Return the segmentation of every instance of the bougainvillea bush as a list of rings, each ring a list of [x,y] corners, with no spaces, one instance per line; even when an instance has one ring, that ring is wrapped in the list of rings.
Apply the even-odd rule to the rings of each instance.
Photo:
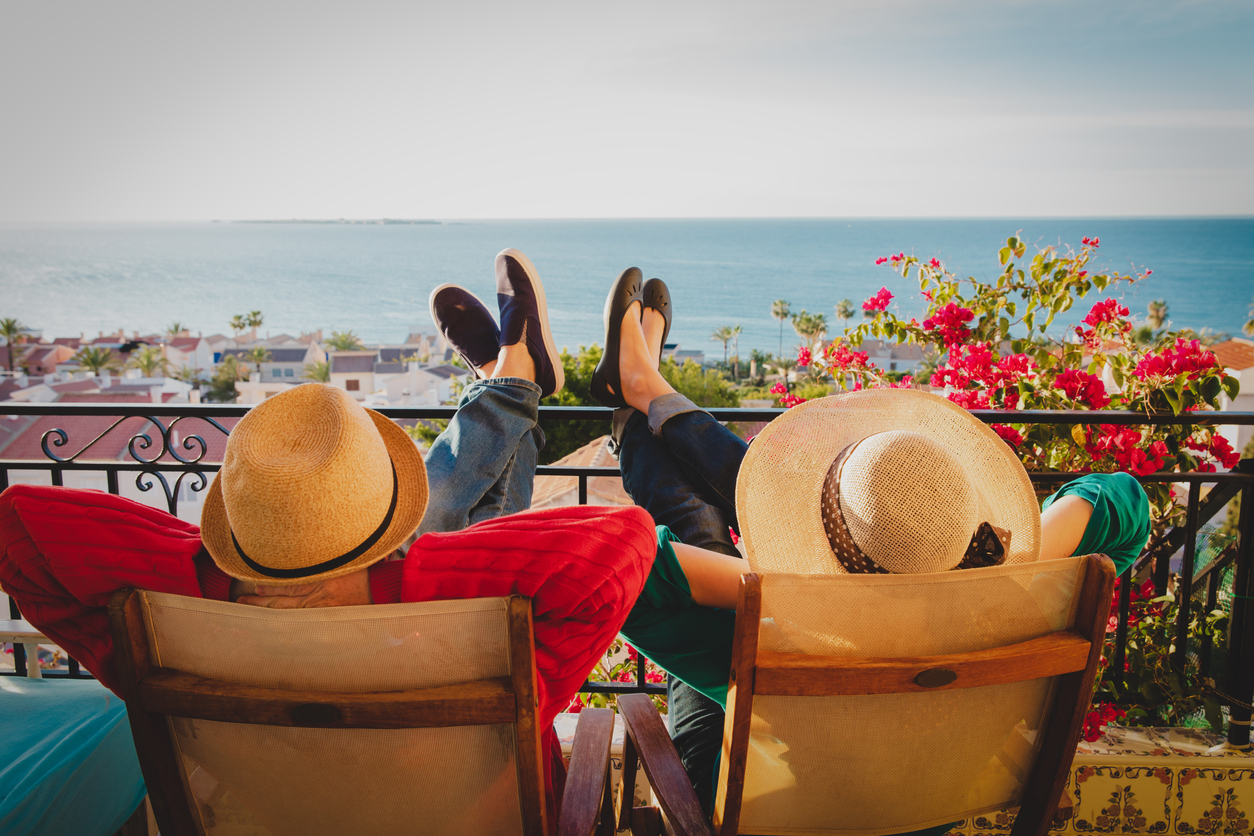
[[[867,319],[828,344],[801,348],[798,365],[831,378],[837,390],[914,385],[909,378],[896,383],[859,348],[867,338],[920,346],[936,362],[927,383],[967,409],[1123,410],[1170,415],[1217,409],[1222,392],[1235,398],[1239,386],[1191,331],[1166,332],[1149,345],[1134,342],[1128,309],[1106,291],[1147,278],[1152,270],[1130,275],[1089,270],[1100,239],[1084,237],[1079,250],[1049,246],[1026,256],[1027,243],[1015,235],[999,251],[1000,274],[993,280],[957,279],[938,258],[923,260],[903,252],[875,261],[917,282],[928,307],[922,319],[900,317],[893,309],[893,295],[884,287],[862,303]],[[1213,428],[1194,425],[1105,425],[1097,414],[1084,425],[1037,424],[1008,421],[990,425],[1031,471],[1152,473],[1214,470],[1233,467],[1240,457]],[[1102,700],[1120,699],[1122,708],[1098,708],[1094,728],[1126,708],[1129,722],[1169,722],[1203,706],[1197,681],[1189,671],[1173,680],[1167,662],[1175,603],[1161,597],[1154,607],[1137,601],[1144,611],[1130,627],[1127,679],[1130,693],[1115,695],[1107,674]],[[1168,529],[1183,522],[1184,502],[1173,495],[1169,483],[1147,483],[1155,541]],[[1092,294],[1096,295],[1080,325],[1054,329],[1055,319]],[[774,389],[782,406],[794,406],[804,400],[781,385]]]

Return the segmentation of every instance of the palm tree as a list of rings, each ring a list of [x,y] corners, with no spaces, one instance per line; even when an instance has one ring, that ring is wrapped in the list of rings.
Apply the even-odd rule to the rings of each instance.
[[[326,383],[330,383],[330,365],[328,361],[316,361],[315,363],[309,364],[305,364],[303,378],[316,382]]]
[[[360,349],[363,345],[362,341],[351,330],[346,332],[334,331],[326,342],[327,349],[340,351],[348,351]]]
[[[246,316],[246,323],[252,330],[252,337],[254,341],[257,339],[257,329],[263,324],[264,318],[260,311],[255,310],[250,312]]]
[[[247,326],[248,321],[246,317],[242,315],[234,315],[230,321],[230,326],[233,331],[233,334],[236,338]]]
[[[732,328],[729,326],[723,326],[714,330],[710,338],[713,341],[718,341],[722,342],[724,349],[724,365],[726,365],[728,357],[728,343],[733,339]]]
[[[161,350],[154,346],[142,346],[132,352],[126,364],[128,368],[139,369],[144,378],[156,377],[160,373],[164,373],[169,365]]]
[[[733,343],[733,350],[735,359],[733,380],[739,380],[739,362],[738,341],[739,337],[742,332],[742,326],[737,324],[730,329],[731,338]]]
[[[786,389],[790,389],[788,377],[790,372],[796,367],[796,359],[780,357],[773,362],[774,367],[779,371]]]
[[[255,346],[245,354],[249,362],[255,364],[257,373],[261,374],[261,364],[270,360],[272,355],[266,347],[262,346]]]
[[[790,308],[789,304],[786,300],[780,299],[772,302],[772,317],[780,321],[779,346],[779,353],[782,357],[782,331],[784,321],[788,319],[790,314]]]
[[[804,340],[806,347],[810,347],[824,337],[827,331],[827,322],[825,314],[809,314],[804,308],[801,312],[792,316],[793,327],[797,334]]]
[[[183,364],[180,368],[169,373],[169,377],[190,384],[193,389],[199,389],[206,381],[201,371],[187,364]]]
[[[842,328],[847,331],[847,323],[855,314],[856,310],[852,301],[846,298],[837,303],[835,310],[837,318],[842,321]]]
[[[167,337],[172,338],[182,336],[188,329],[186,325],[178,320],[170,324],[165,330]]]
[[[237,399],[236,381],[245,380],[249,377],[247,366],[239,363],[234,355],[228,355],[219,363],[212,378],[209,383],[208,392],[208,400],[223,403],[231,403]]]
[[[80,367],[94,375],[99,375],[103,372],[117,369],[119,364],[111,349],[95,346],[85,346],[72,358],[77,361]]]
[[[1254,302],[1252,302],[1248,310],[1247,314],[1249,318],[1242,328],[1243,333],[1249,336],[1254,336]]]
[[[1162,328],[1166,321],[1168,316],[1168,305],[1166,300],[1152,300],[1147,307],[1147,323],[1154,331]]]
[[[9,371],[14,371],[16,359],[20,359],[22,352],[19,348],[16,352],[17,356],[15,359],[15,347],[25,340],[25,328],[17,318],[5,318],[0,321],[0,336],[4,337],[6,341],[8,366]]]

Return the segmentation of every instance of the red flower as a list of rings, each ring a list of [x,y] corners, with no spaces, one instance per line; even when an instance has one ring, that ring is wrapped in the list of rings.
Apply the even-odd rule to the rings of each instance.
[[[1024,437],[1016,430],[1008,425],[998,424],[991,424],[990,427],[1003,440],[1013,448],[1017,447],[1024,442]]]
[[[962,407],[969,410],[980,409],[989,409],[991,406],[988,394],[986,390],[973,390],[967,391],[952,392],[948,395],[948,399]]]
[[[1199,340],[1189,340],[1179,337],[1173,346],[1164,350],[1161,354],[1147,354],[1137,365],[1133,374],[1142,379],[1153,379],[1174,378],[1183,374],[1189,375],[1189,379],[1196,379],[1202,372],[1221,368],[1213,352],[1203,348]]]
[[[1086,351],[1091,354],[1095,354],[1101,351],[1103,346],[1103,341],[1096,329],[1086,329],[1076,326],[1074,329],[1081,341]]]
[[[870,368],[869,354],[865,352],[852,351],[842,340],[834,340],[826,346],[823,352],[824,359],[830,371],[845,371]]]
[[[806,402],[807,398],[801,398],[791,394],[787,394],[781,397],[781,405],[789,409],[802,403]]]
[[[787,394],[788,390],[786,386],[783,382],[778,382],[772,386],[769,391],[771,394],[782,395]]]
[[[1099,377],[1074,369],[1068,369],[1057,376],[1053,384],[1055,388],[1060,389],[1071,399],[1083,402],[1093,409],[1100,409],[1110,404],[1110,399],[1106,394],[1104,385]]]
[[[1215,434],[1212,439],[1209,451],[1212,457],[1227,469],[1231,469],[1237,465],[1240,460],[1240,453],[1234,451],[1228,439],[1221,435]]]
[[[891,256],[889,260],[895,264],[906,259],[904,252],[895,255]]]
[[[630,660],[634,661],[638,659],[639,655],[638,651],[631,645],[625,642],[624,647]]]
[[[1129,309],[1121,305],[1114,298],[1109,298],[1096,303],[1083,321],[1087,324],[1095,327],[1103,323],[1115,323],[1129,314]]]
[[[580,696],[576,695],[566,709],[566,713],[580,713],[583,709],[585,707]]]
[[[940,269],[942,265],[937,258],[933,257],[928,263],[932,268]]]
[[[733,545],[738,545],[740,541],[740,538],[736,531],[729,526],[729,535]]]
[[[1100,246],[1100,239],[1096,237],[1091,238],[1087,237],[1082,237],[1082,245],[1086,246],[1090,246],[1096,248]]]
[[[797,361],[797,367],[808,367],[812,362],[812,356],[811,349],[807,347],[801,347],[798,352]]]
[[[875,263],[877,266],[889,261],[888,257],[881,257],[876,259]]]
[[[970,332],[963,324],[974,320],[974,315],[972,311],[951,302],[938,310],[930,317],[924,320],[922,327],[926,330],[939,330],[946,346],[951,347],[958,344],[964,343]]]
[[[877,293],[869,298],[863,303],[862,307],[864,311],[873,312],[885,311],[893,297],[886,287],[882,287]]]

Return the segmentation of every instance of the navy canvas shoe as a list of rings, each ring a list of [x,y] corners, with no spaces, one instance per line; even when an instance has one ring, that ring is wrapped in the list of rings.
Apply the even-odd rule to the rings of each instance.
[[[464,288],[451,284],[444,284],[434,289],[429,298],[429,308],[433,322],[453,350],[458,353],[469,366],[472,372],[498,358],[500,343],[500,332],[490,313],[480,300]]]
[[[561,360],[550,330],[544,290],[534,267],[524,254],[514,249],[506,249],[497,255],[495,262],[497,297],[501,324],[500,345],[507,346],[525,342],[536,367],[536,382],[542,389],[542,398],[561,390],[564,385],[564,373]]]

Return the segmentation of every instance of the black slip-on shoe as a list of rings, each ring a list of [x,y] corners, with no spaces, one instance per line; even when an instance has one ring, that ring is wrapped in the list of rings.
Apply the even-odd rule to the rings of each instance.
[[[524,254],[512,248],[504,250],[496,256],[495,265],[497,288],[497,298],[501,324],[500,345],[507,346],[525,342],[536,367],[536,382],[541,388],[542,398],[561,390],[565,383],[563,366],[549,326],[545,293],[535,268]]]
[[[632,303],[641,300],[642,288],[642,273],[638,268],[630,267],[623,271],[613,285],[607,297],[604,309],[605,344],[602,358],[594,370],[590,384],[590,392],[595,399],[604,406],[620,408],[628,405],[622,394],[619,362],[622,320]]]
[[[478,298],[464,288],[451,284],[443,284],[432,291],[429,298],[429,308],[433,322],[453,350],[458,353],[476,376],[477,369],[498,358],[500,344],[500,332],[489,311]]]
[[[665,348],[672,322],[672,312],[671,299],[668,288],[662,280],[655,278],[651,278],[644,283],[641,293],[642,310],[652,308],[662,315],[664,322],[664,329],[662,335],[660,357]]]

